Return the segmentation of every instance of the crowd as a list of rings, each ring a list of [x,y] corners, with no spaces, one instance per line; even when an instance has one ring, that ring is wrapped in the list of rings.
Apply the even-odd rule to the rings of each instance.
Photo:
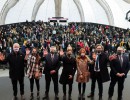
[[[39,52],[43,51],[43,49],[47,49],[49,52],[49,47],[55,45],[57,50],[63,49],[64,51],[66,50],[68,45],[70,44],[73,48],[74,54],[77,54],[80,48],[84,47],[86,50],[88,56],[92,51],[93,51],[96,44],[101,44],[104,46],[104,50],[110,53],[111,53],[115,52],[118,46],[124,46],[124,47],[128,52],[130,49],[130,42],[129,38],[130,30],[128,29],[124,29],[111,26],[98,24],[90,23],[70,23],[67,25],[62,25],[56,24],[52,25],[48,22],[49,23],[45,23],[41,21],[35,22],[27,22],[29,21],[22,23],[15,23],[13,24],[0,26],[0,51],[3,51],[7,53],[8,54],[12,49],[13,43],[19,43],[21,51],[25,54],[25,48],[28,47],[30,48],[35,47],[39,49]]]
[[[17,100],[17,83],[19,80],[21,99],[25,100],[24,93],[24,80],[25,70],[30,82],[30,99],[32,100],[34,97],[33,86],[35,81],[37,89],[37,99],[41,98],[40,97],[40,86],[39,81],[43,74],[45,74],[45,95],[42,100],[49,98],[50,83],[52,78],[54,85],[55,100],[59,99],[58,92],[59,94],[59,83],[63,85],[63,99],[66,100],[66,85],[69,85],[68,96],[68,100],[72,100],[71,96],[73,88],[73,83],[76,70],[77,72],[76,77],[76,81],[78,85],[79,98],[85,98],[86,83],[89,82],[89,78],[91,78],[91,93],[86,97],[93,98],[95,93],[95,85],[97,80],[99,92],[99,100],[102,100],[103,94],[103,83],[110,81],[110,84],[108,92],[108,100],[112,100],[112,98],[114,91],[114,86],[118,81],[118,96],[117,100],[122,100],[123,91],[124,85],[125,80],[130,67],[128,58],[125,54],[125,52],[129,52],[130,47],[130,43],[129,34],[130,32],[128,28],[127,30],[110,26],[88,23],[69,23],[69,25],[62,25],[56,24],[52,25],[49,23],[44,23],[40,21],[36,22],[31,22],[20,23],[2,26],[0,28],[0,37],[1,35],[0,46],[1,50],[0,57],[0,63],[5,64],[9,63],[9,76],[11,80],[13,89],[13,100]],[[61,66],[61,60],[63,68],[60,78],[58,78],[58,71]],[[110,63],[110,73],[109,73],[107,64]]]

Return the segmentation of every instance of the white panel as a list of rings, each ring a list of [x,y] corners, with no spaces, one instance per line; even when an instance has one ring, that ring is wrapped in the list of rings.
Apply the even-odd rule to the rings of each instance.
[[[0,13],[4,5],[7,0],[0,0]]]
[[[126,20],[125,22],[125,13],[123,9],[129,9],[126,7],[130,6],[130,5],[129,5],[125,3],[121,0],[106,0],[106,3],[107,1],[112,11],[114,18],[115,26],[124,28],[128,28],[128,24]]]
[[[36,17],[36,21],[39,20],[43,20],[44,22],[48,21],[48,18],[55,17],[55,5],[54,0],[45,0],[39,9],[39,10]]]
[[[76,5],[73,0],[62,0],[62,5],[61,16],[65,18],[68,18],[68,22],[80,22],[81,21],[79,13]]]
[[[115,0],[122,11],[123,15],[124,24],[124,28],[130,28],[130,21],[129,23],[126,19],[125,21],[126,14],[130,9],[130,4],[127,3],[122,0]]]
[[[95,16],[91,5],[90,6],[89,0],[81,0],[81,3],[84,11],[85,21],[88,22],[96,22]]]
[[[7,15],[5,23],[6,24],[20,22],[25,22],[26,20],[31,21],[31,17],[34,5],[36,1],[37,0],[19,0],[19,2],[11,9],[10,10]]]
[[[96,23],[105,24],[109,25],[108,19],[104,9],[102,8],[96,0],[89,0],[91,6],[93,10],[94,16],[96,20]]]

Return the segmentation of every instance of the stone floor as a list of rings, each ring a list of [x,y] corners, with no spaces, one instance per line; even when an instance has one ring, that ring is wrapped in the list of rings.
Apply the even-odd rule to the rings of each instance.
[[[0,73],[0,100],[11,100],[13,92],[12,90],[12,86],[10,80],[8,76],[8,72],[7,68],[6,70],[2,70],[1,68]],[[129,97],[130,99],[130,77],[128,74],[128,77],[125,82],[124,89],[123,100],[130,100]],[[29,81],[27,77],[25,77],[25,94],[26,100],[29,100],[30,92],[30,90],[29,85],[30,87]],[[77,82],[74,81],[73,87],[72,100],[79,100],[78,97],[78,86]],[[45,87],[45,83],[44,74],[40,81],[40,85],[41,89],[40,94],[41,99],[39,100],[42,100],[43,95],[44,97]],[[107,100],[108,96],[108,92],[109,82],[105,83],[104,84],[104,89],[103,96],[103,100]],[[91,79],[90,82],[87,83],[86,91],[85,96],[86,97],[85,100],[90,100],[92,99],[87,98],[87,94],[89,94],[90,93]],[[54,91],[52,82],[51,81],[50,92],[50,100],[54,100]],[[63,96],[62,90],[62,86],[63,85],[59,84],[59,100],[63,100],[62,96]],[[113,100],[117,100],[117,84],[115,87],[115,92],[113,98]],[[95,98],[93,100],[98,100],[98,87],[96,87],[96,89]],[[34,84],[34,91],[36,97],[36,87]],[[20,100],[20,95],[18,95],[19,99],[17,100]],[[61,69],[60,71],[59,75],[60,77]],[[36,99],[37,98],[33,99],[36,100]]]

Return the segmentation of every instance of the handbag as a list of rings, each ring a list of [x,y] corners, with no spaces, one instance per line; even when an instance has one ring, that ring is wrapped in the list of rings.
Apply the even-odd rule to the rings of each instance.
[[[81,74],[79,77],[82,81],[85,77],[85,76]]]
[[[38,79],[41,77],[41,73],[38,71],[36,71],[34,75],[35,78]]]

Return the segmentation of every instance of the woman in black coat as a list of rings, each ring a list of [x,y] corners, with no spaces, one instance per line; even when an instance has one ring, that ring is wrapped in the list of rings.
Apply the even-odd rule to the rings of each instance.
[[[63,62],[63,68],[59,82],[61,82],[59,83],[63,85],[63,92],[64,94],[63,99],[66,99],[66,85],[68,84],[69,85],[69,89],[68,94],[69,92],[68,97],[68,99],[71,100],[72,87],[74,76],[76,69],[76,60],[73,56],[72,58],[72,47],[69,46],[67,49],[67,53],[63,56],[62,55],[61,59]]]

